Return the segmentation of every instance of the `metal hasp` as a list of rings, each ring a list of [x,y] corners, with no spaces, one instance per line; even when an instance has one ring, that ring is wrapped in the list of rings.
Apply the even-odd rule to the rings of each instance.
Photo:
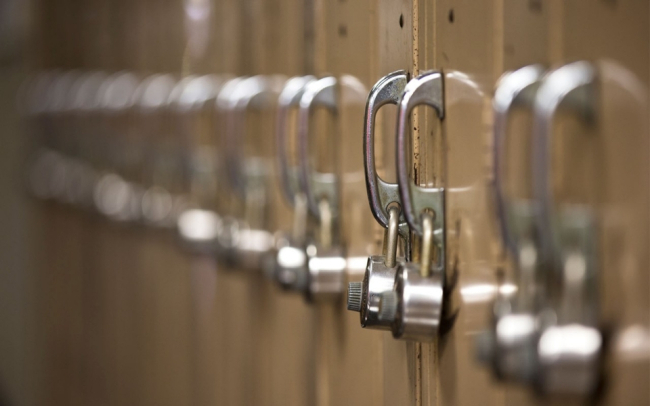
[[[336,300],[344,290],[345,268],[346,263],[343,248],[338,240],[338,216],[339,194],[338,176],[334,173],[319,173],[312,170],[309,151],[310,127],[309,122],[314,109],[319,106],[325,108],[334,115],[338,114],[337,78],[333,77],[325,77],[318,80],[310,82],[305,88],[299,103],[298,123],[299,178],[301,187],[304,192],[309,213],[317,220],[319,229],[317,242],[308,246],[306,250],[307,257],[307,272],[306,285],[304,293],[307,301]]]
[[[530,382],[535,378],[536,341],[538,333],[537,316],[541,290],[538,285],[539,274],[535,237],[534,216],[536,207],[533,201],[521,198],[515,200],[504,193],[503,174],[505,163],[505,151],[508,123],[513,109],[527,109],[532,110],[536,94],[545,70],[541,65],[531,65],[503,74],[497,83],[492,104],[493,110],[493,165],[494,193],[502,240],[514,262],[514,283],[518,288],[515,297],[498,295],[495,301],[491,318],[491,329],[480,334],[478,340],[479,359],[491,367],[495,376],[501,380],[515,382]]]
[[[308,210],[318,224],[316,240],[313,244],[309,244],[306,249],[307,259],[307,284],[305,295],[308,301],[337,300],[344,291],[347,263],[346,253],[340,237],[339,188],[339,176],[335,173],[318,173],[312,168],[309,150],[310,138],[310,119],[316,107],[323,107],[336,116],[339,112],[339,104],[349,100],[354,103],[365,101],[365,90],[358,80],[350,76],[343,76],[338,79],[334,77],[325,77],[311,82],[306,85],[299,102],[298,121],[299,182],[305,196]]]
[[[276,257],[273,278],[284,290],[303,293],[307,287],[308,272],[306,247],[307,243],[307,229],[308,213],[306,197],[301,187],[298,177],[299,170],[297,164],[292,165],[289,157],[290,147],[289,137],[290,119],[292,109],[297,108],[307,85],[311,82],[317,80],[312,76],[299,76],[288,80],[279,96],[276,123],[276,145],[277,165],[279,169],[281,186],[286,202],[293,210],[293,223],[290,235],[285,235],[279,248]]]
[[[536,388],[544,394],[591,396],[601,384],[604,353],[602,331],[598,328],[597,279],[598,275],[596,251],[598,230],[596,225],[594,208],[584,204],[559,204],[554,197],[550,181],[554,120],[557,112],[563,108],[572,112],[587,126],[595,126],[598,112],[597,70],[591,63],[580,61],[563,66],[549,73],[538,90],[534,105],[533,152],[533,182],[535,197],[539,203],[539,211],[536,220],[539,242],[539,259],[551,297],[544,316],[537,348],[539,371]]]
[[[397,269],[393,291],[383,293],[380,301],[379,318],[390,323],[394,338],[422,341],[433,341],[438,333],[443,307],[443,291],[445,275],[445,235],[444,188],[417,187],[410,178],[407,164],[410,154],[410,133],[409,116],[413,109],[421,104],[432,107],[441,121],[444,117],[444,81],[442,72],[434,71],[425,73],[409,81],[398,104],[397,133],[396,148],[397,176],[399,187],[399,194],[406,220],[412,231],[421,238],[420,263],[407,262]]]
[[[141,82],[133,73],[125,72],[119,72],[108,77],[100,87],[98,94],[99,119],[104,121],[104,132],[101,137],[104,150],[98,153],[100,177],[95,185],[94,192],[95,208],[101,214],[112,220],[120,222],[134,222],[140,220],[140,194],[136,185],[120,176],[118,158],[124,151],[120,151],[121,143],[126,135],[120,127],[124,126],[128,115],[133,109],[136,99],[136,90]]]
[[[245,134],[246,112],[253,107],[260,110],[274,108],[279,94],[286,79],[281,76],[259,76],[234,79],[225,84],[217,99],[217,107],[225,113],[225,145],[222,151],[222,161],[225,165],[224,171],[232,192],[243,205],[243,219],[232,216],[223,216],[219,227],[218,246],[218,258],[231,267],[253,270],[260,270],[270,273],[275,257],[275,239],[272,233],[265,229],[269,200],[269,186],[271,169],[263,158],[255,157],[243,157],[241,150],[242,140]]]
[[[543,395],[563,395],[588,397],[595,393],[602,380],[603,337],[598,325],[596,250],[597,231],[593,209],[585,205],[556,203],[550,187],[551,166],[550,161],[554,119],[559,109],[567,109],[575,113],[586,125],[594,125],[596,116],[596,71],[590,63],[576,62],[557,69],[543,76],[543,67],[529,66],[507,74],[500,79],[494,98],[494,123],[495,191],[503,241],[514,260],[517,292],[513,297],[497,296],[494,307],[492,330],[481,334],[478,343],[480,359],[491,365],[496,376],[502,380],[527,384]],[[522,200],[513,202],[503,192],[502,176],[503,154],[508,116],[515,106],[526,106],[533,110],[532,153],[534,202]]]
[[[189,76],[178,83],[171,96],[175,113],[188,146],[185,156],[185,167],[188,173],[190,189],[190,201],[187,207],[178,217],[176,226],[181,243],[192,253],[208,255],[214,255],[216,251],[219,225],[221,221],[213,196],[219,184],[217,170],[218,166],[217,157],[215,151],[199,145],[195,128],[191,124],[191,120],[196,119],[196,115],[206,112],[213,114],[213,104],[218,94],[222,84],[222,78],[214,75]]]
[[[379,308],[381,295],[392,290],[397,266],[404,264],[404,258],[397,258],[397,247],[400,234],[407,243],[410,238],[410,232],[404,217],[401,213],[401,201],[399,197],[398,184],[389,184],[378,176],[375,165],[374,135],[376,115],[381,107],[388,104],[398,104],[407,83],[406,71],[395,71],[380,79],[370,91],[365,109],[364,130],[364,162],[367,192],[371,210],[376,220],[386,229],[384,245],[385,250],[382,256],[370,256],[362,282],[350,282],[348,286],[347,310],[360,312],[360,323],[362,327],[383,330],[391,330],[391,321],[379,319]]]

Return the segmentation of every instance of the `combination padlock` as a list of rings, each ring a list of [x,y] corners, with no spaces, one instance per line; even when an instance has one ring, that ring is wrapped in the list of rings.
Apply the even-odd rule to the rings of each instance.
[[[514,298],[496,297],[493,328],[479,336],[480,357],[489,364],[498,378],[526,384],[542,395],[589,397],[597,391],[602,381],[602,368],[604,360],[604,336],[598,325],[596,239],[598,234],[594,210],[586,204],[558,204],[555,200],[549,179],[554,116],[560,108],[570,109],[587,125],[593,125],[597,111],[596,68],[587,62],[576,62],[557,69],[542,77],[542,67],[534,66],[522,68],[503,77],[495,94],[495,188],[504,243],[514,258],[518,289]],[[512,106],[533,104],[532,170],[534,203],[522,201],[513,204],[504,197],[501,184],[502,153],[508,114]]]
[[[221,224],[221,219],[218,213],[218,189],[219,185],[217,156],[213,140],[206,140],[205,121],[212,119],[215,100],[221,88],[223,79],[213,75],[193,76],[182,79],[174,90],[172,97],[175,122],[181,135],[187,143],[183,167],[187,174],[188,207],[178,216],[177,225],[178,234],[182,243],[190,252],[208,255],[216,254],[218,231]]]
[[[307,288],[308,274],[307,235],[308,211],[306,197],[300,186],[298,176],[298,166],[292,163],[290,156],[291,145],[289,135],[291,126],[290,117],[293,109],[298,106],[307,85],[316,79],[312,76],[293,77],[286,83],[279,97],[276,124],[276,142],[277,166],[279,170],[281,188],[286,202],[293,210],[293,226],[290,234],[284,234],[280,239],[274,266],[273,278],[284,290],[296,292],[305,292]]]
[[[538,233],[540,265],[543,269],[548,293],[548,304],[540,316],[542,326],[537,344],[537,352],[539,369],[536,381],[538,391],[544,394],[589,397],[597,391],[603,379],[604,349],[605,338],[600,323],[598,296],[597,235],[596,212],[591,204],[574,202],[560,204],[555,198],[550,177],[552,173],[551,154],[553,150],[554,119],[560,109],[568,110],[576,115],[585,126],[595,129],[599,111],[598,72],[596,66],[588,62],[580,61],[557,68],[546,75],[536,95],[534,107],[533,146],[533,177],[534,195],[539,204],[539,210],[536,217],[536,228]]]
[[[336,116],[338,112],[337,81],[336,77],[325,77],[307,84],[300,99],[298,111],[298,143],[299,185],[305,196],[307,208],[318,224],[318,233],[316,241],[306,247],[307,271],[304,295],[309,302],[332,300],[338,299],[345,289],[345,280],[346,260],[343,245],[340,240],[339,219],[339,207],[338,177],[336,173],[323,173],[312,170],[309,157],[310,117],[317,106],[323,107]]]
[[[478,355],[480,360],[491,367],[494,375],[501,380],[515,382],[531,382],[535,379],[536,369],[536,344],[539,326],[537,315],[540,304],[543,300],[543,288],[539,282],[539,266],[534,217],[536,210],[536,206],[533,201],[520,198],[515,200],[506,196],[503,185],[503,171],[505,164],[505,150],[507,129],[510,115],[513,109],[531,109],[545,69],[539,65],[530,65],[504,74],[497,83],[493,100],[493,134],[494,138],[493,151],[493,167],[494,191],[497,213],[503,244],[512,258],[514,270],[513,280],[505,280],[501,284],[510,283],[518,287],[514,296],[502,294],[499,288],[494,304],[490,329],[483,332],[478,336]]]
[[[410,180],[407,162],[408,158],[409,115],[416,106],[424,104],[433,108],[441,121],[444,116],[443,74],[435,71],[423,74],[407,83],[398,105],[396,152],[397,174],[400,198],[407,223],[415,234],[421,237],[420,263],[408,262],[398,268],[395,277],[393,290],[381,294],[379,310],[379,319],[388,323],[395,338],[422,341],[432,341],[437,336],[443,312],[443,301],[445,281],[445,233],[444,188],[423,187],[417,186]]]
[[[350,282],[348,286],[347,309],[360,312],[360,323],[362,327],[384,330],[390,330],[390,321],[379,319],[379,304],[382,294],[392,290],[397,267],[404,263],[404,258],[397,258],[397,251],[400,235],[406,243],[405,248],[406,260],[410,259],[409,245],[410,233],[404,217],[400,215],[400,204],[398,185],[386,182],[378,176],[375,165],[374,133],[376,116],[380,108],[387,104],[397,104],[407,83],[407,74],[403,71],[397,71],[389,74],[378,81],[370,92],[366,104],[364,126],[364,164],[367,192],[371,210],[377,222],[386,229],[384,240],[384,252],[382,256],[370,256],[368,261],[362,282]]]
[[[339,111],[339,104],[361,104],[365,99],[366,90],[355,77],[344,75],[339,78],[326,77],[311,82],[306,86],[300,99],[298,113],[298,163],[300,188],[304,193],[309,212],[318,225],[317,240],[306,247],[307,267],[307,284],[305,294],[308,301],[337,300],[345,290],[345,283],[348,261],[340,230],[340,214],[339,177],[336,172],[322,173],[311,169],[309,150],[310,118],[315,107],[320,106],[325,108],[337,118]]]
[[[271,176],[273,172],[267,158],[256,156],[244,157],[241,150],[245,130],[246,114],[251,109],[263,110],[275,107],[278,96],[286,79],[281,76],[259,76],[235,79],[227,83],[217,97],[217,106],[225,115],[225,125],[224,144],[221,150],[223,169],[234,197],[230,204],[230,213],[222,216],[218,242],[218,258],[231,267],[252,270],[263,271],[268,274],[274,260],[276,248],[276,236],[268,230],[269,192]]]

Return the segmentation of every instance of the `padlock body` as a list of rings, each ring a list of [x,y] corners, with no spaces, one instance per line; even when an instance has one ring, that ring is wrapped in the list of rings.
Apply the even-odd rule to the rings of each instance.
[[[307,247],[308,259],[308,288],[306,292],[306,299],[310,302],[331,301],[338,300],[345,291],[345,273],[347,266],[347,262],[343,248],[339,246],[324,248],[314,244]]]
[[[397,296],[397,306],[395,318],[392,328],[394,337],[400,339],[422,341],[433,341],[438,332],[443,308],[443,277],[442,272],[437,271],[426,277],[422,276],[419,264],[407,263],[405,265],[398,267],[395,278],[395,289]]]
[[[402,258],[397,258],[397,265],[392,268],[385,266],[385,256],[369,256],[363,281],[361,302],[360,321],[362,327],[383,330],[391,330],[391,322],[387,320],[380,320],[379,316],[380,302],[382,293],[392,290],[394,285],[397,268],[405,262]]]
[[[282,289],[292,292],[298,292],[303,293],[307,289],[308,281],[308,276],[307,263],[308,259],[305,247],[288,241],[288,244],[283,246],[278,249],[275,260],[274,279]]]

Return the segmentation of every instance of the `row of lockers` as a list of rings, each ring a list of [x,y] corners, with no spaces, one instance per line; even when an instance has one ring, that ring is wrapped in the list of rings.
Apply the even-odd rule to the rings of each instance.
[[[470,4],[455,1],[365,2],[260,1],[238,2],[67,2],[48,23],[49,1],[34,9],[36,25],[33,64],[37,70],[19,91],[18,104],[25,117],[30,151],[24,182],[29,193],[50,204],[38,205],[46,245],[55,239],[60,249],[38,249],[37,285],[59,271],[64,280],[46,295],[39,319],[70,310],[69,325],[42,328],[46,352],[68,347],[67,360],[42,362],[43,388],[63,386],[72,390],[50,391],[59,399],[86,399],[102,392],[108,403],[285,404],[477,404],[577,403],[597,399],[612,403],[647,404],[648,350],[648,73],[648,5],[633,1],[584,3],[489,1]],[[53,371],[70,361],[87,380]],[[108,326],[117,327],[118,344],[106,338]],[[81,310],[87,305],[101,310],[97,319]],[[81,299],[66,302],[66,291]],[[81,353],[72,344],[87,341]],[[147,285],[159,286],[154,299]],[[100,27],[118,28],[107,35]],[[162,69],[176,73],[147,74]]]

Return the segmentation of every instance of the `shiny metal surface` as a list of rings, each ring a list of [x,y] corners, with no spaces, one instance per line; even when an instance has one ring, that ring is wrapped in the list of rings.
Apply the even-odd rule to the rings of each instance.
[[[337,216],[339,200],[337,178],[335,173],[317,173],[310,168],[309,149],[310,140],[309,119],[313,108],[320,106],[325,107],[334,114],[337,114],[338,104],[336,89],[337,79],[333,77],[325,77],[307,84],[300,99],[298,115],[298,135],[299,173],[300,185],[306,196],[308,206],[312,215],[320,219],[319,200],[325,197],[329,202],[335,216]]]
[[[544,286],[540,286],[539,263],[534,229],[536,209],[536,202],[520,198],[516,200],[505,195],[502,172],[505,166],[505,148],[509,119],[515,108],[532,108],[534,101],[544,70],[540,65],[530,65],[502,75],[496,85],[492,106],[494,119],[493,130],[494,141],[493,148],[494,194],[496,198],[496,212],[499,223],[503,245],[509,252],[513,259],[514,269],[513,282],[518,286],[515,295],[497,294],[491,313],[491,330],[485,331],[478,337],[479,359],[491,367],[494,374],[498,379],[532,384],[537,374],[537,364],[536,345],[540,328],[537,316]]]
[[[407,149],[409,129],[409,115],[416,106],[423,104],[432,107],[441,121],[444,117],[444,101],[443,78],[441,72],[427,72],[411,80],[406,86],[399,102],[397,129],[396,150],[397,176],[401,200],[406,220],[413,231],[421,236],[420,214],[427,208],[433,209],[436,214],[435,221],[436,229],[444,229],[444,190],[436,188],[424,188],[413,184],[409,177],[409,166],[407,162],[410,155]]]
[[[497,83],[492,103],[494,119],[493,130],[494,137],[493,150],[493,168],[494,190],[497,206],[499,222],[503,240],[505,245],[516,258],[518,252],[517,233],[514,225],[510,224],[511,212],[509,208],[509,201],[503,189],[503,175],[506,138],[509,117],[512,109],[518,107],[532,108],[534,101],[534,97],[545,69],[540,65],[530,65],[511,72],[504,73]]]
[[[571,108],[587,125],[595,125],[598,95],[596,87],[596,70],[590,62],[578,61],[561,67],[553,71],[546,76],[536,95],[534,107],[533,149],[533,183],[535,196],[540,205],[540,211],[537,220],[540,248],[543,261],[555,262],[553,266],[558,266],[561,248],[557,246],[559,241],[557,236],[558,230],[554,227],[556,220],[554,196],[549,178],[551,173],[550,158],[550,153],[553,142],[553,120],[559,108],[564,107]]]
[[[280,184],[284,193],[285,200],[289,205],[294,206],[297,193],[301,193],[298,178],[298,165],[290,166],[291,161],[288,154],[290,143],[289,144],[288,134],[290,126],[288,122],[291,109],[298,106],[307,85],[316,79],[314,76],[308,75],[306,76],[294,77],[288,80],[279,96],[277,109],[276,130],[276,145],[277,165],[279,169],[280,177]]]
[[[371,211],[376,220],[384,227],[388,227],[389,223],[388,207],[392,203],[400,203],[398,185],[385,182],[377,175],[375,160],[375,126],[376,116],[380,108],[387,104],[398,104],[407,83],[407,76],[405,71],[395,71],[381,78],[370,91],[366,105],[364,123],[364,137],[363,150],[367,192]],[[400,230],[403,236],[408,239],[410,237],[408,227],[402,213],[400,215]]]
[[[442,314],[444,277],[441,272],[435,272],[428,276],[423,276],[420,267],[413,263],[407,263],[398,269],[395,278],[395,292],[397,299],[396,311],[392,327],[393,337],[400,339],[422,341],[433,341],[437,336]]]
[[[588,125],[594,125],[601,115],[598,103],[597,80],[597,69],[589,62],[575,62],[555,69],[546,76],[536,95],[534,111],[534,166],[533,177],[535,194],[541,209],[536,217],[541,258],[547,284],[559,290],[555,294],[557,298],[553,304],[554,323],[542,329],[537,348],[540,368],[539,375],[540,392],[551,395],[575,395],[587,397],[595,393],[602,381],[601,365],[604,361],[603,334],[599,327],[602,322],[599,316],[598,277],[599,273],[596,238],[599,232],[595,218],[595,208],[586,204],[561,204],[556,201],[549,180],[551,169],[550,163],[554,132],[553,120],[559,107],[569,107]]]
[[[362,327],[384,330],[390,330],[390,320],[381,319],[379,315],[382,296],[385,292],[390,292],[393,288],[397,268],[405,263],[404,258],[397,258],[397,249],[399,221],[399,209],[393,206],[389,210],[389,224],[385,234],[385,251],[383,256],[370,256],[368,261],[362,282],[350,282],[348,286],[348,310],[360,312],[360,322]]]
[[[242,79],[232,84],[233,88],[224,94],[228,101],[224,102],[227,117],[226,122],[224,160],[229,181],[232,189],[241,199],[245,199],[247,189],[251,183],[259,182],[259,177],[264,177],[265,171],[259,167],[261,163],[252,162],[253,157],[244,158],[241,154],[241,138],[245,133],[244,127],[246,112],[250,107],[262,109],[274,107],[286,78],[282,76],[269,76],[259,75]]]
[[[327,248],[314,245],[309,245],[306,251],[309,256],[308,265],[308,280],[306,293],[306,299],[310,302],[318,302],[338,300],[345,290],[345,274],[348,264],[343,247],[339,246],[334,246]]]

